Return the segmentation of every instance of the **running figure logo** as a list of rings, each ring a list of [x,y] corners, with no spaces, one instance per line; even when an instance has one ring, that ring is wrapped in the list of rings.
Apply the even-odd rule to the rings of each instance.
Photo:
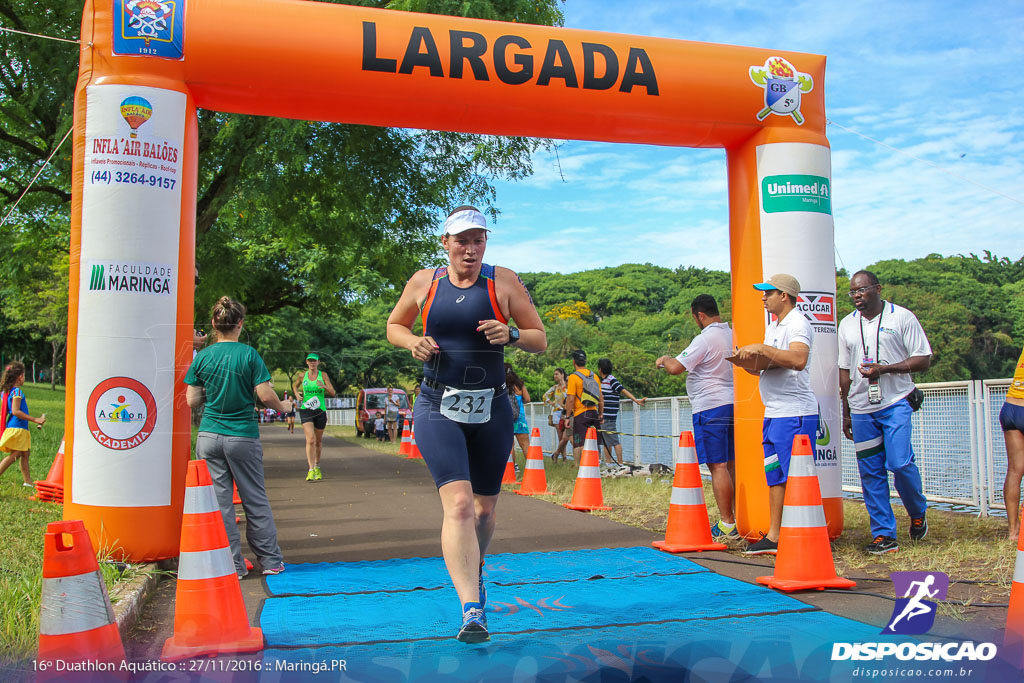
[[[934,624],[937,604],[931,600],[941,601],[946,599],[949,581],[948,576],[941,572],[895,572],[890,575],[893,581],[895,592],[898,597],[889,624],[882,630],[883,634],[925,634]]]

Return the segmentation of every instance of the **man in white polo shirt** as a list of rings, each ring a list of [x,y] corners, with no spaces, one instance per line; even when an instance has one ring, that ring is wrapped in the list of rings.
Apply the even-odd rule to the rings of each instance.
[[[843,408],[843,430],[846,437],[854,441],[865,503],[869,516],[873,542],[864,548],[873,555],[897,551],[896,522],[891,506],[887,470],[893,472],[894,485],[911,519],[909,534],[913,541],[922,540],[927,534],[926,510],[927,504],[922,492],[922,482],[911,445],[911,418],[913,410],[906,397],[916,390],[909,374],[928,370],[932,350],[918,319],[907,309],[882,300],[880,282],[871,271],[858,271],[851,279],[849,292],[856,310],[842,319],[838,329],[840,394]]]
[[[735,527],[734,503],[735,456],[732,365],[724,359],[730,356],[733,345],[732,329],[721,319],[717,303],[710,294],[701,294],[691,302],[691,314],[701,332],[682,353],[675,357],[663,356],[657,359],[656,366],[675,376],[687,371],[686,390],[691,403],[694,439],[698,461],[707,465],[711,474],[713,493],[722,518],[712,526],[712,536],[717,539],[739,537]]]
[[[765,409],[763,427],[763,448],[766,479],[769,487],[770,525],[768,533],[758,541],[747,546],[745,554],[775,554],[777,550],[790,460],[794,438],[799,434],[807,435],[812,444],[815,440],[818,423],[818,404],[810,385],[810,357],[814,335],[809,323],[800,311],[795,308],[800,290],[799,282],[790,274],[776,274],[754,287],[763,292],[762,298],[765,308],[774,319],[766,328],[765,343],[748,345],[737,350],[736,356],[742,366],[751,365],[761,370],[744,367],[751,374],[760,375],[759,389]]]

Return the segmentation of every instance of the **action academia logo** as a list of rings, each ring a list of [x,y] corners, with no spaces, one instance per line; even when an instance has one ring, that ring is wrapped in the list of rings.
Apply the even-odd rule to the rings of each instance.
[[[757,120],[762,121],[771,114],[791,116],[798,125],[803,125],[804,119],[800,112],[801,92],[808,93],[813,89],[813,77],[809,74],[798,72],[792,64],[782,57],[773,56],[768,58],[762,67],[757,65],[749,67],[749,74],[752,81],[765,90],[765,107],[756,114]]]
[[[157,416],[156,403],[150,390],[139,381],[125,377],[114,377],[105,380],[97,385],[90,395],[87,406],[87,419],[90,431],[98,443],[113,450],[128,450],[143,444],[153,432]]]

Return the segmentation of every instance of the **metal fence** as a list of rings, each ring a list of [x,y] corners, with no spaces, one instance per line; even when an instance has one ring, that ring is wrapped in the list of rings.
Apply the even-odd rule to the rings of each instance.
[[[355,426],[356,409],[352,408],[346,409],[329,409],[326,411],[328,416],[328,425],[337,426]]]
[[[922,409],[913,415],[912,443],[922,478],[925,496],[930,501],[975,506],[985,515],[992,508],[1005,509],[1002,499],[1002,485],[1006,470],[1006,450],[997,416],[1010,383],[1010,379],[920,384],[925,399]],[[638,465],[656,463],[672,466],[675,441],[682,430],[692,430],[692,412],[687,396],[648,398],[644,407],[624,401],[618,420],[618,431],[628,434],[621,437],[624,458]],[[540,429],[543,450],[550,453],[557,444],[555,430],[548,422],[550,408],[540,403],[530,403],[525,407],[529,425]],[[853,442],[842,437],[842,482],[844,491],[857,492],[861,491]]]

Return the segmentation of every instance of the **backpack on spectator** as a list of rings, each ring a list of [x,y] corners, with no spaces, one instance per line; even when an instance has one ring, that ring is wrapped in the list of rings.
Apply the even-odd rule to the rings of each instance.
[[[578,376],[582,382],[582,389],[580,398],[583,405],[588,408],[599,406],[599,398],[601,395],[601,390],[600,386],[596,380],[593,372],[588,376],[584,376],[580,371],[575,371],[570,374]]]

